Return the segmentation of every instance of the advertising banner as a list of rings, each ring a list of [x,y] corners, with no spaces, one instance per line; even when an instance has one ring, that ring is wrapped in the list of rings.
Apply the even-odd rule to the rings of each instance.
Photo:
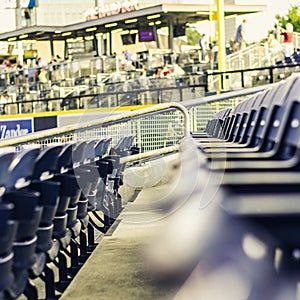
[[[33,121],[32,117],[27,119],[16,119],[4,120],[0,120],[0,139],[15,137],[27,134],[33,132]]]
[[[17,8],[17,1],[15,0],[4,0],[0,1],[0,8],[9,9],[13,9]],[[37,0],[20,0],[20,8],[32,8],[36,6],[37,2]]]

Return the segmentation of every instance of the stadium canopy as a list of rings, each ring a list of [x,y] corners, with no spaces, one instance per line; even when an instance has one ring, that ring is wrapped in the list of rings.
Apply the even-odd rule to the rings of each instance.
[[[40,41],[49,41],[51,46],[51,51],[54,55],[53,46],[53,41],[57,40],[61,40],[65,41],[71,38],[83,37],[95,35],[99,33],[106,33],[111,34],[111,32],[117,29],[128,30],[140,30],[151,26],[156,30],[163,27],[169,27],[169,48],[173,49],[174,28],[180,26],[184,26],[189,23],[194,23],[211,19],[213,14],[216,10],[215,5],[201,4],[168,4],[166,3],[134,10],[129,12],[113,14],[114,15],[99,18],[99,17],[79,23],[63,26],[35,26],[25,27],[12,31],[0,34],[0,41],[6,41],[10,42],[17,41],[33,40]],[[254,13],[261,12],[266,9],[266,5],[247,5],[225,4],[224,9],[225,18]]]

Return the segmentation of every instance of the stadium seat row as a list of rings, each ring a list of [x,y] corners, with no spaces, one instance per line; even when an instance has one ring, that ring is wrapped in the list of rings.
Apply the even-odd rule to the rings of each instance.
[[[212,274],[223,274],[225,266],[229,273],[234,269],[249,289],[246,299],[297,299],[297,286],[300,276],[300,240],[298,236],[300,211],[300,178],[299,173],[300,155],[300,76],[295,74],[263,91],[251,96],[232,109],[228,108],[217,113],[207,124],[205,134],[194,134],[193,138],[200,157],[197,168],[201,170],[199,177],[202,182],[209,180],[208,184],[199,184],[191,196],[199,199],[199,204],[203,209],[199,215],[204,221],[214,205],[216,218],[209,217],[209,223],[200,225],[206,228],[205,235],[203,228],[192,245],[198,245],[199,248],[190,260],[200,264],[200,268],[207,278]],[[190,164],[190,174],[192,174],[195,164]],[[173,203],[176,203],[176,198],[173,194]],[[223,291],[225,300],[227,291]],[[213,231],[209,236],[206,231]],[[191,222],[187,217],[186,223]],[[252,240],[251,247],[248,240]],[[189,151],[186,146],[184,151]],[[208,197],[212,198],[210,203]]]
[[[125,166],[120,163],[120,157],[137,153],[139,149],[132,147],[134,136],[127,136],[119,140],[117,145],[111,147],[111,138],[95,139],[61,145],[49,145],[43,149],[26,147],[18,152],[7,152],[0,155],[0,299],[17,299],[23,294],[29,299],[39,299],[39,291],[33,283],[34,279],[41,278],[45,283],[45,299],[56,299],[64,290],[96,246],[95,232],[106,232],[122,210],[122,202],[118,190],[122,182],[122,173]]]

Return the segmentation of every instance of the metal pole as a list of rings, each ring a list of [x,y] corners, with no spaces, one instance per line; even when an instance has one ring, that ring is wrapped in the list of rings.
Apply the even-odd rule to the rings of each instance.
[[[174,45],[173,40],[174,38],[173,33],[174,25],[173,18],[171,17],[168,22],[169,26],[168,44],[169,49],[172,51],[174,51]]]
[[[224,0],[216,0],[217,2],[217,18],[218,38],[218,68],[219,72],[223,72],[226,71],[226,61],[225,42],[225,33],[224,14]],[[223,76],[225,75],[220,75]]]
[[[112,50],[112,32],[110,31],[108,32],[109,38],[109,49],[107,51],[107,55],[112,55],[113,51]]]
[[[15,16],[15,21],[16,29],[18,29],[22,27],[22,22],[21,9],[20,0],[16,0]]]
[[[156,43],[158,50],[160,47],[160,42],[158,37],[157,28],[155,24],[153,27],[156,39]]]
[[[49,38],[50,46],[51,56],[53,57],[55,54],[54,48],[54,44],[53,35],[51,34],[49,34]]]

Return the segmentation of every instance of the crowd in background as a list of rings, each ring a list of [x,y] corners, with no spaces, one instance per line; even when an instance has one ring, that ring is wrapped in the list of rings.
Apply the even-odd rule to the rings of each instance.
[[[164,55],[161,64],[150,68],[145,68],[143,63],[147,58],[139,59],[138,54],[129,52],[128,49],[124,49],[122,53],[118,54],[114,53],[110,56],[115,60],[114,64],[118,66],[115,71],[133,72],[138,70],[144,77],[160,78],[183,75],[186,71],[185,66],[193,64],[206,65],[212,69],[216,69],[218,60],[218,44],[216,40],[206,36],[206,34],[202,33],[199,40],[199,53],[198,58],[194,59],[189,56],[184,60],[184,53],[180,53],[169,55]],[[0,63],[0,87],[3,91],[8,86],[22,86],[29,87],[34,84],[37,85],[46,85],[50,82],[61,82],[65,80],[68,75],[66,71],[66,66],[70,67],[70,65],[75,69],[81,63],[62,58],[58,55],[51,57],[51,61],[47,62],[41,57],[34,59],[26,59],[22,62],[18,61],[13,62],[5,59]],[[266,59],[269,65],[275,63],[275,54],[281,51],[284,56],[292,55],[293,51],[293,26],[287,23],[286,28],[280,28],[280,33],[283,37],[283,44],[280,43],[273,33],[269,34],[264,45]],[[237,28],[235,38],[226,45],[226,55],[247,48],[246,29],[247,22],[245,18]],[[97,72],[102,72],[100,69],[100,59],[95,58],[96,63],[95,65]],[[194,69],[188,72],[198,71]]]
[[[43,83],[47,83],[51,78],[54,72],[56,72],[57,78],[61,80],[64,79],[63,68],[60,67],[64,60],[58,55],[54,56],[48,64],[41,56],[36,59],[25,59],[22,63],[18,61],[14,63],[8,60],[3,60],[0,66],[0,86],[15,85],[29,85],[35,82]]]
[[[275,58],[274,54],[281,53],[285,57],[289,57],[293,54],[295,50],[293,44],[293,26],[291,23],[287,23],[285,28],[280,27],[279,32],[280,36],[277,36],[272,32],[269,33],[264,44],[266,58],[269,65],[275,64]],[[215,64],[217,63],[218,55],[218,46],[216,38],[210,37],[208,38],[205,33],[201,33],[200,37],[198,42],[201,53],[201,62],[205,63],[208,62]],[[246,49],[248,44],[247,39],[247,20],[244,18],[237,28],[236,31],[235,37],[226,44],[226,55],[233,53],[237,51]],[[281,38],[279,37],[282,36],[282,45],[280,42]]]

